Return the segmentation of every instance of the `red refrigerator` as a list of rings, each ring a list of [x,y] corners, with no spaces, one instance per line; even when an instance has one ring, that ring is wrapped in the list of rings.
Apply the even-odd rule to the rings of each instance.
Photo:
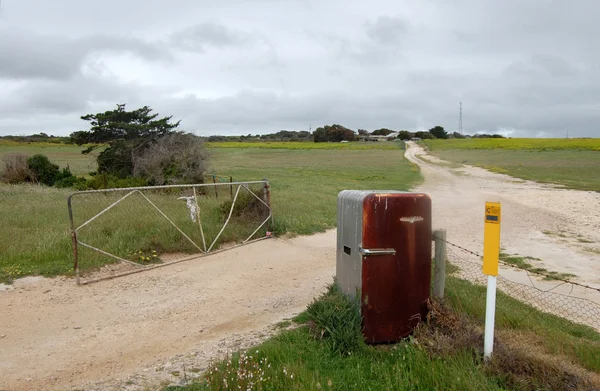
[[[352,297],[360,294],[363,335],[367,343],[395,342],[411,334],[416,325],[427,316],[427,303],[430,296],[432,245],[431,201],[427,194],[395,191],[363,191],[345,190],[338,195],[338,222],[336,280],[343,292]]]

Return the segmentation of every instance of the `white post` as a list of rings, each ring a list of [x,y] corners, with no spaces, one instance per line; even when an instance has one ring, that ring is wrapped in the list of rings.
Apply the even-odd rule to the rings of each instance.
[[[484,230],[484,245],[483,268],[483,273],[488,275],[487,288],[486,309],[484,343],[484,359],[490,359],[493,351],[496,298],[496,277],[499,271],[500,228],[501,218],[501,204],[498,202],[486,202]]]
[[[496,296],[496,276],[488,275],[487,288],[486,309],[485,324],[484,347],[484,355],[485,359],[490,359],[493,351],[494,331],[495,316]]]

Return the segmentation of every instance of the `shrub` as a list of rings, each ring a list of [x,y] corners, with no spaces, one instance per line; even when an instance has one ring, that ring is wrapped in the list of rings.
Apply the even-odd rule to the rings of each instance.
[[[59,166],[50,162],[47,156],[41,154],[37,154],[32,156],[27,159],[27,163],[28,167],[32,174],[32,180],[35,182],[44,184],[48,186],[52,186],[59,175],[60,175]]]
[[[84,190],[91,189],[95,190],[100,189],[115,188],[138,187],[148,186],[148,182],[144,178],[129,177],[124,179],[112,174],[102,173],[94,175],[90,180],[83,180],[86,182],[75,182],[74,187],[78,190]]]
[[[58,188],[75,188],[78,190],[83,190],[88,188],[87,184],[87,180],[84,178],[74,176],[71,172],[69,166],[63,168],[55,178],[54,186]]]
[[[203,183],[205,170],[206,172],[208,154],[201,139],[193,134],[173,133],[161,138],[149,147],[138,157],[134,161],[134,176],[143,178],[152,185]]]
[[[27,155],[18,153],[5,155],[3,159],[4,165],[4,171],[2,175],[2,181],[7,183],[14,184],[26,182],[31,180],[32,174],[28,166],[27,161]]]

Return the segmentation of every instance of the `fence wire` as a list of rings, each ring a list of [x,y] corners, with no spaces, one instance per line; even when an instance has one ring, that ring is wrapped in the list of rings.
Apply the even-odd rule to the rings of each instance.
[[[271,211],[269,183],[265,181],[241,182],[220,181],[215,178],[215,182],[205,184],[145,187],[76,192],[69,199],[69,211],[72,229],[75,269],[79,283],[87,283],[153,268],[240,245],[270,236]]]
[[[513,322],[521,321],[525,318],[535,319],[542,313],[547,313],[584,325],[600,330],[600,290],[594,287],[542,273],[536,273],[502,261],[497,281],[497,289],[506,295],[512,298],[527,304],[532,308],[528,310],[515,306],[498,306],[496,318],[498,322],[503,322],[509,325]],[[488,278],[482,272],[482,256],[478,253],[446,241],[448,254],[447,274],[469,282],[478,286],[485,286]],[[472,299],[479,301],[478,305],[484,308],[485,302],[485,293]],[[452,284],[447,284],[447,294],[452,294]],[[483,315],[483,310],[479,315]]]

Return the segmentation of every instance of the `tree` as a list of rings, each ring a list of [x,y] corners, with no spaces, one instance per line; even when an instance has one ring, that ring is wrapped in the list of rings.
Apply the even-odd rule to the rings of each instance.
[[[317,128],[313,133],[314,142],[331,142],[352,141],[356,141],[357,137],[355,132],[350,129],[346,128],[341,125],[335,124],[330,126],[328,125],[321,127]]]
[[[429,130],[429,134],[430,133],[436,138],[442,139],[446,139],[448,138],[448,134],[442,126],[435,126]]]
[[[371,135],[386,136],[394,132],[395,131],[386,128],[382,128],[380,129],[374,130]]]
[[[415,133],[415,137],[423,139],[431,139],[435,138],[430,132],[424,131],[419,131]]]
[[[74,132],[70,137],[76,145],[93,144],[81,153],[88,154],[102,145],[109,145],[97,156],[98,172],[105,172],[124,178],[133,174],[135,157],[139,155],[154,142],[158,139],[173,132],[179,125],[180,121],[172,124],[171,120],[172,116],[157,119],[158,114],[151,114],[153,110],[147,106],[131,111],[127,111],[124,104],[118,104],[117,109],[101,113],[84,115],[80,118],[91,123],[90,130]]]
[[[397,138],[398,138],[401,140],[409,140],[412,138],[412,134],[409,132],[405,130],[401,130],[399,133]]]
[[[369,133],[367,130],[363,129],[358,129],[358,135],[362,136],[366,136],[370,134]]]

